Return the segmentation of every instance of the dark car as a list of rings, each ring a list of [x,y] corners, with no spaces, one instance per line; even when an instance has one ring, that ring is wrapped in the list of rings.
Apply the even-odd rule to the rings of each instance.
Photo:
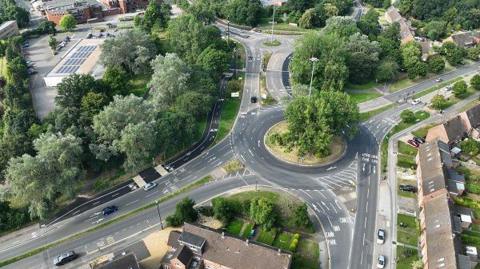
[[[402,185],[404,184],[400,185],[399,187],[401,191],[410,192],[416,192],[416,187],[411,185]]]
[[[425,140],[422,138],[418,137],[414,137],[413,140],[419,144],[421,144],[425,143]]]
[[[419,144],[415,141],[411,139],[407,141],[408,143],[409,144],[414,147],[417,148],[419,147]]]
[[[105,216],[107,216],[111,214],[112,214],[118,210],[118,207],[114,206],[109,206],[107,207],[102,210],[102,214]]]
[[[252,102],[250,103],[256,103],[258,100],[256,96],[252,96],[250,101]]]
[[[63,265],[78,258],[78,254],[73,251],[70,251],[63,253],[58,256],[54,258],[54,265],[57,266]]]

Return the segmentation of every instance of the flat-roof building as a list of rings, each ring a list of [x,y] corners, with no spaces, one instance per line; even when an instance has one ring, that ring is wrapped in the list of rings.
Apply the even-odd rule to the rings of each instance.
[[[0,39],[5,39],[12,36],[20,34],[19,33],[19,29],[16,21],[14,20],[10,20],[12,21],[7,21],[1,24],[0,27]]]
[[[51,87],[55,87],[66,77],[72,74],[89,74],[96,78],[101,78],[105,68],[98,63],[101,52],[101,45],[104,41],[104,39],[83,39],[74,46],[66,55],[47,75],[44,79],[46,86]]]

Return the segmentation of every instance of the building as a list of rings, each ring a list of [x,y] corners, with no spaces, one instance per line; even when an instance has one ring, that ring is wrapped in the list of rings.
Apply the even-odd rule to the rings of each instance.
[[[0,27],[0,39],[6,39],[12,36],[18,35],[19,33],[19,29],[16,21],[14,20],[10,21],[7,21],[1,24]]]
[[[480,140],[480,105],[478,105],[460,114],[460,117],[464,123],[466,129],[467,135],[468,135],[474,139],[479,140]]]
[[[398,9],[393,6],[392,6],[386,11],[385,16],[385,18],[387,22],[391,23],[395,23],[395,22],[399,23],[400,27],[400,29],[401,43],[404,44],[415,40],[415,35],[413,30],[409,22],[403,17],[401,15],[398,10]]]
[[[464,122],[462,118],[458,115],[444,123],[436,126],[429,129],[426,137],[426,141],[431,141],[439,139],[445,143],[451,145],[460,141],[464,139],[467,135],[467,130]]]
[[[44,3],[43,9],[48,21],[51,21],[58,25],[62,17],[68,14],[73,15],[78,23],[85,23],[93,18],[99,20],[103,19],[103,13],[104,7],[100,3],[95,0],[59,0],[57,1],[49,1]]]
[[[453,205],[451,198],[463,194],[465,187],[465,178],[454,170],[455,163],[452,159],[449,145],[439,138],[423,143],[419,148],[416,160],[417,164],[418,196],[420,227],[420,245],[424,269],[436,268],[471,269],[476,265],[477,256],[468,252],[469,245],[465,250],[460,239],[460,235],[465,229],[469,229],[473,221],[473,215],[470,209]],[[472,249],[471,253],[476,252]]]
[[[139,9],[145,9],[147,6],[149,1],[147,0],[98,0],[100,1],[109,8],[112,9],[118,8],[123,15],[125,13],[132,12]],[[160,3],[162,1],[156,0]]]
[[[96,269],[140,269],[140,267],[136,257],[133,253],[128,253],[130,254],[121,255],[117,257],[115,257],[110,261],[104,263],[95,268]]]
[[[455,33],[448,38],[444,40],[444,42],[449,41],[453,42],[458,46],[464,48],[468,48],[473,47],[480,43],[480,32],[476,31],[469,31],[465,32]]]
[[[194,269],[198,268],[213,269],[289,269],[291,264],[292,254],[256,242],[252,242],[224,234],[207,227],[185,223],[181,233],[175,231],[171,232],[168,241],[171,251],[167,254],[162,263],[163,269]]]
[[[44,78],[46,86],[51,87],[55,87],[66,77],[72,74],[89,74],[96,78],[101,78],[104,72],[104,67],[98,64],[99,58],[101,53],[101,49],[100,47],[104,40],[105,39],[83,39],[76,44],[65,56]]]

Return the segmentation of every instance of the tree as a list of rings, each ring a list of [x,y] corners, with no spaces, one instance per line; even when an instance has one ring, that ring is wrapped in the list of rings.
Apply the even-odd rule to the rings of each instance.
[[[460,98],[464,98],[467,92],[467,87],[468,89],[467,83],[463,80],[459,80],[461,81],[457,81],[453,86],[453,92],[455,96],[455,97]]]
[[[450,42],[444,42],[441,48],[441,54],[445,56],[446,60],[451,64],[455,66],[463,63],[463,59],[466,55],[466,51],[462,48],[458,47],[455,43],[448,41]]]
[[[257,25],[261,17],[262,9],[262,3],[258,0],[231,0],[227,2],[227,3],[224,9],[224,13],[228,19],[235,23],[240,24],[251,26],[253,27]]]
[[[375,78],[380,82],[387,82],[392,81],[397,77],[398,73],[399,66],[396,62],[392,60],[386,59],[381,62],[378,66],[375,73]]]
[[[401,118],[404,123],[413,123],[417,120],[416,119],[414,112],[408,109],[404,110],[403,110],[400,115]]]
[[[445,36],[446,32],[446,22],[444,21],[431,21],[427,23],[423,29],[424,34],[430,39],[433,40],[439,40]]]
[[[214,217],[219,220],[223,223],[226,224],[230,222],[233,219],[235,212],[236,214],[235,210],[230,201],[222,197],[217,197],[212,200],[212,206],[214,214]]]
[[[118,150],[126,155],[126,159],[123,165],[126,171],[134,171],[145,168],[147,166],[153,163],[157,147],[157,131],[154,120],[150,122],[141,122],[137,124],[129,124],[122,130],[120,140],[115,141],[114,145]]]
[[[77,21],[76,20],[74,16],[70,14],[65,14],[61,19],[59,23],[60,26],[63,30],[68,32],[71,31],[76,28]]]
[[[379,57],[380,49],[378,42],[375,41],[371,42],[368,37],[359,33],[356,33],[350,37],[346,45],[346,49],[348,54],[347,61],[347,65],[349,68],[349,80],[354,83],[362,83],[366,82],[372,78],[374,71],[377,66],[379,61]]]
[[[460,143],[460,147],[464,153],[468,154],[471,156],[477,156],[480,152],[480,143],[472,139],[468,139],[461,142]]]
[[[36,29],[37,29],[37,31],[43,34],[55,35],[56,33],[55,23],[50,21],[44,21],[40,22]]]
[[[428,69],[430,72],[438,74],[444,71],[445,67],[445,61],[442,56],[438,55],[433,55],[429,57],[428,58],[427,62],[428,66]]]
[[[56,104],[64,108],[79,108],[83,97],[89,92],[93,91],[97,91],[97,83],[94,78],[90,75],[78,74],[73,74],[63,79],[61,83],[57,85],[58,94],[55,98]]]
[[[187,197],[182,200],[178,203],[177,203],[175,211],[173,215],[169,216],[166,220],[168,225],[176,227],[181,225],[185,222],[189,222],[190,223],[195,222],[198,218],[198,212],[194,209],[195,201]]]
[[[416,260],[414,261],[413,261],[411,265],[412,267],[412,269],[420,269],[424,268],[424,265],[422,260]]]
[[[53,52],[55,52],[57,47],[58,43],[57,39],[52,35],[49,36],[48,44],[52,51]]]
[[[299,227],[306,228],[310,227],[312,225],[311,221],[309,217],[307,205],[304,202],[302,205],[298,206],[294,209],[294,216],[293,214],[294,222],[295,226]]]
[[[103,76],[102,80],[109,88],[108,94],[111,96],[118,95],[124,95],[128,94],[129,86],[129,76],[122,68],[110,66],[107,67]]]
[[[86,125],[90,125],[92,120],[95,115],[99,113],[108,102],[109,100],[105,94],[101,93],[92,92],[88,92],[85,96],[82,97],[80,107],[80,114],[83,121],[86,121]]]
[[[155,57],[157,50],[155,45],[148,35],[140,29],[135,29],[122,32],[113,38],[106,39],[102,46],[102,53],[100,57],[101,62],[107,67],[121,68],[122,69],[129,73],[138,74],[144,73],[150,70],[150,62]],[[119,57],[120,54],[123,57]]]
[[[480,75],[477,74],[475,75],[471,78],[470,83],[471,87],[476,90],[480,90]]]
[[[325,33],[328,34],[332,34],[334,33],[338,35],[343,38],[345,38],[351,36],[360,31],[357,27],[356,23],[352,18],[348,17],[335,16],[335,17],[328,18],[326,22],[326,26],[321,30]]]
[[[434,109],[438,110],[442,110],[448,107],[450,104],[446,98],[442,95],[436,95],[432,98],[431,103],[431,107]]]
[[[467,49],[467,58],[474,61],[478,61],[480,56],[480,45],[477,45],[477,46],[470,48]]]
[[[184,112],[195,117],[195,118],[200,120],[205,119],[207,114],[210,110],[211,106],[213,103],[213,99],[211,96],[203,94],[198,92],[189,91],[181,95],[176,98],[175,107],[178,111]]]
[[[165,106],[169,106],[173,104],[178,96],[184,93],[188,90],[188,82],[190,75],[190,70],[186,63],[181,60],[176,54],[168,53],[164,56],[158,55],[152,62],[153,73],[152,78],[148,85],[151,90],[150,93],[152,96],[154,102],[158,107]]]
[[[361,32],[366,35],[370,37],[372,36],[375,37],[380,33],[381,28],[378,20],[379,18],[379,13],[374,9],[369,9],[369,10],[365,15],[360,18],[360,20],[357,25]]]
[[[210,46],[204,50],[197,58],[197,65],[202,66],[203,70],[212,75],[216,79],[220,78],[223,73],[228,69],[229,55],[223,51]]]
[[[420,76],[426,76],[428,72],[427,67],[425,63],[421,61],[421,48],[419,44],[413,41],[411,41],[401,47],[402,58],[404,66],[407,70],[408,77],[411,79],[414,79]]]
[[[83,175],[83,170],[81,167],[81,158],[83,153],[80,139],[71,135],[67,135],[46,133],[42,135],[34,141],[34,146],[37,153],[34,158],[26,153],[23,156],[11,159],[6,170],[6,180],[9,187],[8,191],[10,199],[29,207],[30,216],[44,218],[52,202],[60,193],[69,198],[73,196],[77,180]]]
[[[145,11],[143,20],[142,25],[146,32],[150,32],[154,29],[158,29],[165,28],[167,25],[170,15],[171,8],[168,4],[164,3],[160,3],[155,0],[150,0],[148,5]]]
[[[301,27],[307,29],[313,28],[315,25],[316,13],[316,9],[312,8],[310,8],[305,11],[301,17],[298,22],[299,27]]]
[[[192,2],[188,9],[191,14],[193,14],[196,19],[207,24],[209,24],[215,21],[215,16],[217,12],[216,11],[217,7],[215,2],[210,0],[200,0]]]
[[[265,198],[257,198],[250,201],[250,219],[257,224],[261,225],[267,229],[271,229],[276,222],[277,218],[277,213],[274,204],[269,200]]]

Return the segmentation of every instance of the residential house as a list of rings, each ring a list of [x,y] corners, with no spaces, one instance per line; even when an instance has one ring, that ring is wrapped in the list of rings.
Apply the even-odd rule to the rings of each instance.
[[[476,105],[476,106],[466,111],[461,113],[460,116],[462,119],[465,125],[467,134],[474,139],[479,140],[480,140],[480,105]]]
[[[172,248],[162,262],[162,269],[194,269],[198,268],[213,269],[289,269],[291,264],[292,254],[256,242],[252,242],[224,234],[210,228],[203,226],[185,223],[182,232],[171,231],[167,244]]]
[[[476,31],[466,31],[468,32],[463,32],[452,34],[451,36],[444,40],[444,42],[449,41],[453,42],[458,46],[464,48],[468,48],[473,47],[480,43],[480,32]]]
[[[400,29],[401,43],[404,44],[414,40],[415,35],[413,30],[409,22],[403,17],[401,15],[398,10],[398,9],[393,6],[392,6],[386,11],[385,16],[385,18],[389,23],[393,23],[398,22],[400,26]]]
[[[444,123],[436,126],[429,129],[425,140],[429,142],[434,140],[439,139],[445,143],[451,145],[460,141],[467,136],[467,129],[461,116],[459,115]]]

